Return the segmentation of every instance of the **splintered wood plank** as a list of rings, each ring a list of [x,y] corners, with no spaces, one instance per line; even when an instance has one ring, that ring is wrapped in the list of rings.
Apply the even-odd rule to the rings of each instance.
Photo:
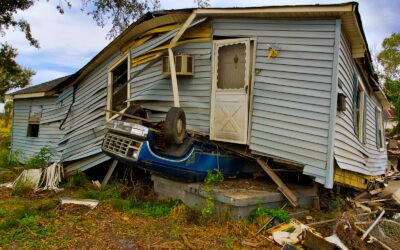
[[[282,181],[268,165],[265,161],[259,158],[258,160],[257,158],[257,162],[262,168],[278,186],[279,189],[282,193],[289,201],[295,208],[298,204],[298,199],[294,193],[288,188],[286,184],[282,182]]]

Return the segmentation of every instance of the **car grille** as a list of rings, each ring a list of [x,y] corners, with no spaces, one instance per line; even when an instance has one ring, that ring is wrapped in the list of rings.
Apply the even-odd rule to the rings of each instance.
[[[128,156],[128,157],[132,157],[133,152],[139,150],[142,143],[141,142],[128,137],[123,136],[112,133],[107,133],[105,136],[103,143],[103,150],[125,157]]]

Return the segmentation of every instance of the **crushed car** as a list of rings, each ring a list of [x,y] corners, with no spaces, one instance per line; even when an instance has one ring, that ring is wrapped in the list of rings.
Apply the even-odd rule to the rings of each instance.
[[[173,107],[168,112],[164,121],[158,122],[153,122],[148,119],[147,111],[139,106],[131,106],[122,114],[118,120],[111,120],[107,125],[108,129],[102,144],[102,149],[104,153],[120,162],[140,168],[167,177],[189,182],[193,182],[202,181],[206,176],[208,172],[219,171],[223,174],[225,178],[231,178],[251,175],[260,170],[254,160],[241,156],[210,141],[207,138],[189,135],[186,130],[186,121],[185,114],[182,108]]]

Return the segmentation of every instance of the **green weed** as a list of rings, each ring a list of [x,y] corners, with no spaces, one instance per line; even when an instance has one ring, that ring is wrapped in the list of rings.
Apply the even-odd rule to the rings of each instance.
[[[331,211],[335,211],[340,212],[342,210],[341,201],[339,196],[337,196],[335,200],[334,200],[329,204],[329,208],[327,208]]]
[[[254,219],[265,216],[271,217],[275,217],[276,218],[280,221],[286,223],[290,222],[290,217],[286,211],[282,209],[274,209],[270,208],[256,207],[250,214],[250,218],[253,219]]]
[[[47,146],[41,148],[38,154],[35,155],[30,158],[26,163],[24,167],[27,169],[44,168],[48,166],[49,165],[54,154],[52,150]]]
[[[221,182],[224,180],[223,174],[219,171],[215,171],[215,172],[208,171],[207,175],[204,181],[204,185],[203,187],[206,192],[207,192],[206,201],[205,207],[201,210],[200,221],[203,222],[211,216],[213,212],[215,205],[215,196],[212,190],[212,187]]]
[[[213,171],[208,171],[207,175],[204,181],[206,187],[207,186],[212,186],[217,184],[223,181],[224,179],[223,175],[220,171],[216,171],[212,172]]]
[[[226,249],[232,249],[232,247],[233,239],[231,237],[227,237],[225,240],[225,245]]]

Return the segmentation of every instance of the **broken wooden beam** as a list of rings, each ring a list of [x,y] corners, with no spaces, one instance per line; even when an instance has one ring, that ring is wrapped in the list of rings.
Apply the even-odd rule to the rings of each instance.
[[[369,191],[370,196],[371,195],[375,195],[381,193],[383,190],[383,188],[379,188],[377,189],[376,189]]]
[[[107,172],[105,177],[104,178],[101,186],[103,186],[107,185],[107,184],[113,173],[118,162],[119,161],[114,159],[109,167],[108,171]]]
[[[258,157],[257,162],[268,175],[278,186],[279,189],[282,193],[289,201],[294,207],[298,206],[298,199],[296,196],[279,177],[268,165],[265,161]]]
[[[373,229],[378,223],[381,219],[385,213],[385,210],[383,210],[377,218],[370,226],[363,234],[361,238],[359,239],[364,240]]]

